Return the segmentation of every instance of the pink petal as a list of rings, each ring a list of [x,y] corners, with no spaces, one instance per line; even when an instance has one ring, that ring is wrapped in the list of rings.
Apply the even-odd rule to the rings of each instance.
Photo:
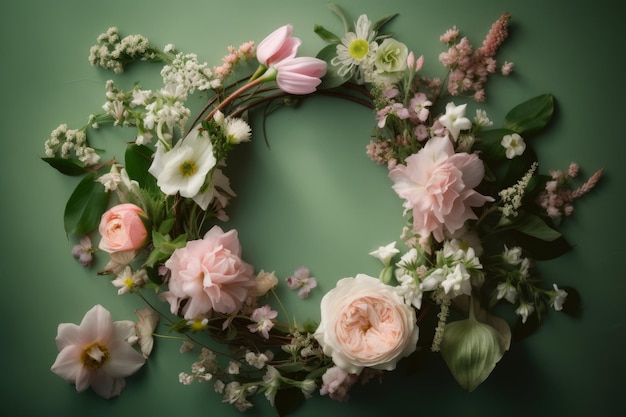
[[[102,367],[102,371],[111,376],[117,378],[125,377],[134,374],[145,362],[145,358],[127,342],[123,340],[116,340],[108,345],[109,353],[109,357]]]
[[[301,43],[299,39],[291,36],[293,29],[292,25],[288,24],[277,29],[260,42],[256,49],[257,60],[263,65],[267,67],[285,59],[293,58],[296,54],[297,50]]]
[[[122,390],[125,386],[125,380],[122,378],[115,378],[103,372],[99,372],[92,375],[90,379],[91,387],[97,395],[105,399],[109,399],[120,395]]]
[[[76,346],[71,345],[61,350],[51,368],[51,371],[70,383],[75,383],[81,371],[82,365],[80,361],[80,356],[82,352],[82,349]]]
[[[75,345],[79,345],[90,342],[84,342],[79,326],[73,323],[62,323],[58,325],[57,336],[55,340],[58,349],[61,350],[69,346]]]

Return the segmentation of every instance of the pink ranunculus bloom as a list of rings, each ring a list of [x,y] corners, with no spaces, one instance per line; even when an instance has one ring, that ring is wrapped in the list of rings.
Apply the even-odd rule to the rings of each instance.
[[[193,319],[206,314],[214,310],[221,313],[230,314],[238,311],[248,296],[252,294],[255,284],[255,277],[252,266],[244,262],[241,258],[241,248],[236,230],[224,232],[219,226],[215,226],[204,235],[203,239],[188,241],[185,247],[176,249],[164,265],[170,269],[169,290],[163,294],[163,298],[169,302],[172,314],[182,313],[186,319]]]
[[[133,204],[126,203],[114,206],[102,215],[99,230],[101,237],[99,248],[104,251],[111,253],[127,251],[133,251],[139,249],[146,243],[147,235],[147,230],[140,216],[145,214],[141,208]]]
[[[259,43],[256,49],[257,61],[266,67],[268,67],[284,60],[294,58],[301,43],[301,40],[292,36],[293,29],[292,25],[288,24],[278,28]]]
[[[144,364],[145,358],[126,341],[128,330],[126,323],[122,322],[113,322],[110,312],[100,305],[96,305],[86,313],[80,325],[69,323],[63,323],[59,325],[56,340],[59,353],[50,370],[67,381],[75,384],[77,391],[81,392],[90,387],[100,396],[107,399],[120,395],[125,385],[125,377],[132,375]]]
[[[312,57],[295,57],[297,58],[288,59],[281,61],[274,66],[277,71],[276,80],[278,86],[281,90],[290,94],[304,95],[314,92],[321,82],[321,78],[326,74],[326,62],[320,59]]]
[[[417,326],[414,310],[406,304],[394,287],[385,284],[378,279],[364,274],[359,274],[352,278],[344,278],[338,281],[336,287],[324,295],[321,304],[321,321],[314,335],[322,347],[325,354],[331,357],[335,365],[352,374],[360,374],[365,367],[383,370],[393,370],[400,359],[412,353],[416,348],[419,330]]]
[[[404,166],[400,164],[390,171],[389,176],[394,183],[393,188],[399,196],[405,200],[403,205],[407,211],[412,209],[413,221],[413,232],[424,238],[431,234],[439,242],[443,242],[445,229],[451,234],[463,227],[466,220],[477,218],[472,208],[483,206],[486,202],[494,201],[492,197],[484,196],[473,189],[480,184],[484,176],[484,165],[476,154],[455,153],[452,143],[447,137],[432,137],[419,152],[408,157]]]

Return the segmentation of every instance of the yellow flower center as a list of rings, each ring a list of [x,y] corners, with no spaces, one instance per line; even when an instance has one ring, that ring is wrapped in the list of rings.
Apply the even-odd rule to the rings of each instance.
[[[183,176],[188,177],[194,175],[197,171],[198,170],[196,165],[194,161],[184,161],[179,167],[179,171]]]
[[[357,39],[352,41],[348,49],[350,56],[355,59],[360,61],[366,56],[369,50],[369,45],[367,41],[363,39]]]
[[[104,365],[107,361],[109,357],[109,353],[107,347],[96,342],[94,342],[86,347],[83,351],[81,357],[81,362],[85,368],[90,370],[94,370],[98,369]]]

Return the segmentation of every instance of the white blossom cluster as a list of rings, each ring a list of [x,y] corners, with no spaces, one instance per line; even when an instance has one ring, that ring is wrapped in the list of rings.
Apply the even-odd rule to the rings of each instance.
[[[67,124],[61,124],[51,132],[50,138],[45,142],[44,147],[46,156],[51,158],[58,157],[65,159],[71,158],[73,153],[82,163],[88,166],[93,165],[99,162],[100,157],[93,148],[89,147],[87,143],[85,129],[69,129]]]
[[[182,86],[187,92],[187,94],[192,94],[195,90],[204,91],[221,86],[221,80],[214,78],[213,73],[207,63],[200,64],[196,54],[190,53],[186,54],[178,53],[174,58],[171,64],[165,65],[161,71],[164,85],[174,84]]]
[[[140,58],[150,60],[156,58],[156,53],[151,50],[148,39],[141,35],[129,35],[121,39],[117,27],[110,27],[107,31],[98,36],[97,40],[98,44],[91,47],[89,55],[89,61],[92,65],[101,67],[107,69],[111,69],[118,74],[124,72],[124,65],[129,62]]]

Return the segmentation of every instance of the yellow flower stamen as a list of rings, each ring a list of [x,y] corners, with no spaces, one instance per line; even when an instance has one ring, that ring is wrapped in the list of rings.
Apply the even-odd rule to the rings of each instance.
[[[91,370],[96,370],[103,366],[107,361],[109,357],[108,347],[95,342],[86,347],[83,351],[81,357],[81,362],[83,366]]]
[[[194,175],[197,171],[198,170],[195,162],[193,161],[184,161],[179,167],[179,171],[183,176],[188,177]]]
[[[349,44],[348,50],[351,57],[355,59],[360,61],[366,56],[369,51],[369,45],[367,41],[363,39],[356,39]]]

